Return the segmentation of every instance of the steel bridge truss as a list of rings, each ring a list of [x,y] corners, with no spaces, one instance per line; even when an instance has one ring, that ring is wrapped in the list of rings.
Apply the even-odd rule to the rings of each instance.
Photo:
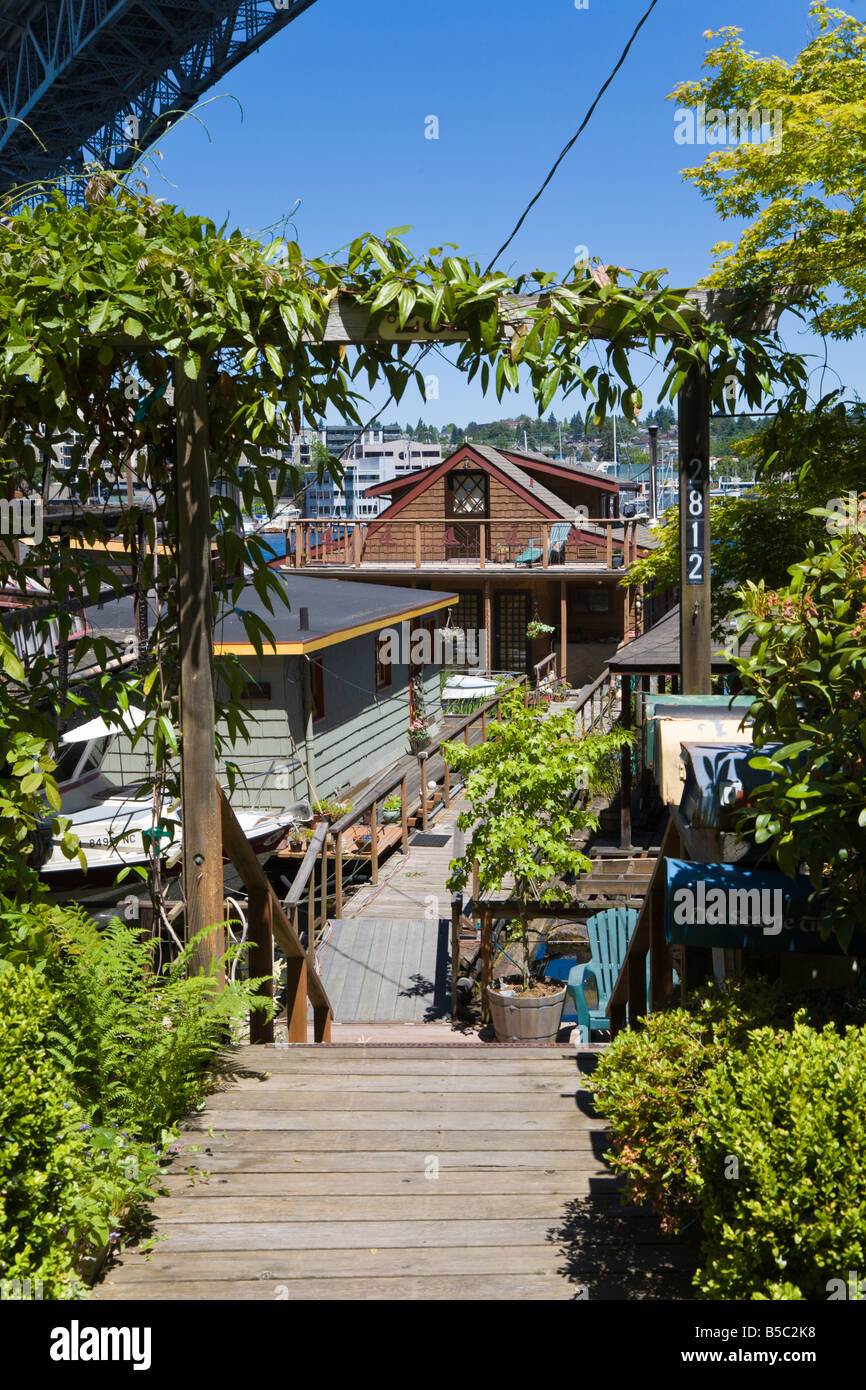
[[[0,0],[0,193],[19,189],[26,201],[42,181],[60,182],[68,197],[90,165],[126,171],[227,72],[312,5],[316,0],[30,0]]]

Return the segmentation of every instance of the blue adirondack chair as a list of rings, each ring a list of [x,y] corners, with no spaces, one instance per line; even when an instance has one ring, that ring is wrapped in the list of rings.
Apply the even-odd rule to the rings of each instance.
[[[555,523],[551,528],[549,544],[548,563],[562,563],[564,556],[564,548],[571,529],[571,522]]]
[[[571,528],[571,522],[562,522],[551,525],[548,547],[548,563],[554,563],[561,562],[563,550]],[[531,538],[528,543],[527,547],[515,560],[515,565],[531,565],[539,562],[542,558],[541,541]]]
[[[538,562],[541,558],[542,554],[538,541],[531,538],[528,543],[527,547],[514,561],[515,565],[531,565]]]
[[[605,1010],[624,959],[628,945],[638,920],[638,911],[630,908],[609,908],[590,917],[586,923],[592,956],[588,963],[574,967],[569,974],[567,986],[567,997],[574,1001],[578,1020],[579,1043],[587,1045],[591,1042],[592,1030],[609,1029],[609,1023]],[[591,979],[595,982],[597,1001],[591,1008],[587,999],[587,985]],[[649,971],[649,956],[647,956],[647,971]]]

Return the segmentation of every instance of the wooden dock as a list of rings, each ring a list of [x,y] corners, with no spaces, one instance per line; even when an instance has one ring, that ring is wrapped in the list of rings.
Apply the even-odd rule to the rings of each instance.
[[[171,1194],[154,1205],[159,1239],[149,1257],[127,1251],[93,1292],[98,1300],[149,1299],[283,1300],[610,1299],[683,1296],[688,1285],[693,1253],[660,1234],[655,1220],[620,1208],[617,1183],[604,1160],[606,1139],[601,1121],[594,1116],[574,1050],[555,1047],[403,1046],[247,1047],[237,1057],[245,1073],[209,1100],[206,1110],[183,1125],[181,1144],[202,1149],[177,1153],[165,1182]]]

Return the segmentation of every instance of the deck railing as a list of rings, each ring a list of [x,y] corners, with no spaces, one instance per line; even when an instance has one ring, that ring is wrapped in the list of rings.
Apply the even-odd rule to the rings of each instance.
[[[329,828],[334,847],[335,881],[335,916],[340,918],[343,906],[343,836],[350,829],[369,818],[370,833],[371,882],[378,885],[380,852],[379,841],[379,805],[398,792],[400,797],[400,847],[403,854],[408,853],[409,845],[408,823],[410,816],[420,813],[422,831],[426,831],[431,809],[431,797],[428,787],[429,780],[442,781],[442,804],[449,807],[451,791],[450,768],[443,758],[441,772],[432,765],[443,744],[463,737],[468,746],[472,727],[480,723],[482,742],[486,739],[488,717],[492,715],[501,718],[502,701],[515,690],[526,686],[527,676],[520,676],[465,718],[448,730],[427,749],[418,754],[419,785],[410,795],[408,788],[409,772],[403,771],[387,781],[378,783],[343,817]],[[326,844],[322,853],[328,854]],[[431,779],[431,770],[437,775]]]
[[[612,722],[615,707],[620,697],[619,680],[607,667],[583,693],[573,709],[580,718],[581,735],[586,735],[604,727]]]
[[[542,570],[572,566],[610,570],[626,568],[638,557],[637,523],[631,519],[589,518],[573,524],[565,535],[562,522],[505,517],[488,519],[450,518],[442,517],[420,521],[399,518],[365,521],[303,519],[288,523],[278,551],[284,548],[286,563],[296,568],[332,566],[344,568],[390,568],[457,567]],[[267,545],[268,537],[283,533],[262,531],[259,538]]]
[[[238,871],[248,895],[249,970],[251,978],[266,977],[260,993],[273,999],[274,939],[278,942],[286,958],[288,1042],[307,1042],[307,1001],[313,1006],[314,1042],[329,1041],[332,1015],[329,999],[316,970],[314,947],[313,911],[310,912],[307,950],[300,942],[297,906],[309,882],[312,897],[315,892],[314,869],[327,832],[327,825],[317,827],[286,902],[291,915],[287,915],[248,842],[222,789],[218,786],[223,852]],[[254,1009],[250,1014],[250,1042],[273,1043],[275,1026]]]
[[[612,1038],[627,1025],[632,1028],[639,1027],[648,1012],[654,1011],[673,992],[673,951],[666,939],[664,923],[665,874],[666,859],[681,854],[680,837],[672,818],[668,823],[639,916],[606,1009]],[[647,979],[647,955],[649,955],[649,979]]]

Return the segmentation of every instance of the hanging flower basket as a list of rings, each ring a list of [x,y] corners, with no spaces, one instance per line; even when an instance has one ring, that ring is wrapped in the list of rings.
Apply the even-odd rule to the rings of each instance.
[[[544,623],[539,620],[533,619],[527,624],[526,634],[527,640],[534,640],[535,638],[552,635],[555,630],[553,626]]]
[[[430,740],[429,731],[426,722],[418,718],[414,718],[410,723],[408,733],[410,745],[413,752],[418,752],[429,746]]]

